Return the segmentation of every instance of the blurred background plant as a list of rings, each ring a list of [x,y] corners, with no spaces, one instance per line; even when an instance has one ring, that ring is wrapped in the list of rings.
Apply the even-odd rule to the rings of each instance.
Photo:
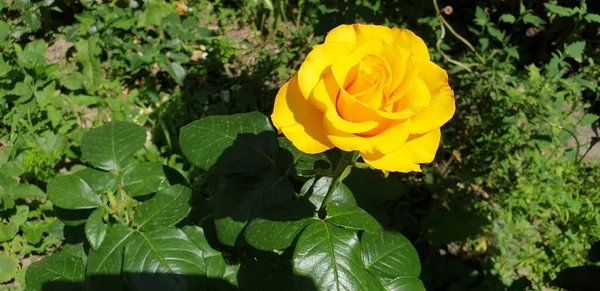
[[[0,2],[0,221],[0,278],[1,288],[22,289],[27,266],[59,248],[81,224],[66,225],[56,218],[62,214],[44,195],[49,179],[86,168],[81,161],[80,139],[86,130],[112,120],[129,120],[145,127],[149,135],[145,149],[137,154],[137,160],[163,163],[179,170],[198,192],[211,190],[197,170],[184,162],[178,142],[179,128],[206,115],[241,113],[257,110],[269,115],[277,89],[296,71],[309,50],[332,28],[343,23],[363,22],[410,28],[425,40],[435,61],[448,70],[458,107],[456,116],[443,130],[443,142],[435,162],[424,168],[424,174],[392,174],[388,179],[398,192],[356,198],[381,221],[407,235],[417,247],[423,263],[423,279],[428,290],[552,290],[552,282],[562,270],[584,264],[589,247],[600,238],[600,182],[598,134],[600,59],[600,2],[580,0],[437,0],[427,1],[405,0],[301,0],[185,1],[137,0],[91,1],[46,0],[42,1],[9,0]],[[348,178],[349,187],[361,187],[361,181]]]

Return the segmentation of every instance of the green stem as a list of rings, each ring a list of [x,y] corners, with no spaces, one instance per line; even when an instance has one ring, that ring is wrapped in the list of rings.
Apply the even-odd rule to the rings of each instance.
[[[342,156],[336,167],[334,172],[333,179],[329,187],[325,197],[319,209],[318,213],[321,214],[325,211],[327,206],[333,198],[333,194],[337,188],[346,177],[350,174],[352,166],[359,156],[359,152],[342,152]]]

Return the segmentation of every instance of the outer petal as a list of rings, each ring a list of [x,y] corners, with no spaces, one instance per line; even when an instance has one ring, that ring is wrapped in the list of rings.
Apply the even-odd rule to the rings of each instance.
[[[382,132],[372,136],[363,136],[342,132],[333,127],[328,120],[324,120],[325,131],[329,140],[337,147],[345,151],[352,151],[357,150],[363,152],[377,152],[390,153],[395,151],[402,147],[402,146],[409,136],[410,124],[410,120],[395,121],[391,122]]]
[[[451,119],[455,111],[455,106],[454,93],[448,83],[448,77],[446,71],[430,61],[423,61],[419,63],[419,78],[425,82],[431,94],[431,101],[428,107],[427,107],[411,118],[411,134],[422,134],[440,127]]]
[[[354,25],[340,25],[333,29],[326,35],[325,42],[344,42],[352,44],[356,44],[356,33],[354,29]]]
[[[298,82],[303,96],[307,99],[321,77],[326,68],[330,66],[338,55],[348,53],[354,48],[353,44],[338,42],[327,42],[323,44],[314,46],[312,51],[307,56],[300,68],[298,72]]]
[[[411,135],[407,141],[396,151],[389,154],[383,154],[379,152],[371,154],[367,153],[360,153],[366,163],[375,168],[388,171],[397,172],[409,172],[414,171],[419,172],[421,171],[419,163],[428,163],[432,162],[438,149],[441,136],[439,128],[422,135]]]
[[[309,103],[302,95],[298,86],[298,78],[296,74],[290,81],[282,86],[276,97],[274,107],[274,111],[271,117],[274,125],[280,131],[301,151],[309,154],[320,153],[333,147],[333,145],[327,138],[324,132],[323,125],[323,113]]]
[[[398,45],[409,50],[415,56],[423,59],[430,60],[429,52],[425,43],[421,38],[417,36],[411,31],[406,29],[392,28],[391,31],[391,36],[394,42]]]
[[[387,27],[379,25],[374,25],[355,24],[351,25],[341,25],[335,28],[328,33],[325,39],[325,42],[345,42],[358,45],[373,39],[383,39],[388,41],[392,40],[391,30]]]

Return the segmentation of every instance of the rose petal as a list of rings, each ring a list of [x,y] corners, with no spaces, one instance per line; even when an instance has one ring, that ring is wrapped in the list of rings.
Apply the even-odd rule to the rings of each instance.
[[[417,36],[411,31],[406,29],[392,28],[391,31],[391,35],[393,42],[402,47],[410,51],[414,55],[418,57],[423,59],[430,60],[429,52],[425,43],[421,38]]]
[[[300,90],[305,98],[308,98],[321,77],[326,68],[330,66],[337,56],[350,52],[355,47],[351,44],[340,42],[326,42],[326,43],[314,46],[312,51],[306,57],[298,72],[298,81]]]
[[[382,170],[396,172],[412,172],[410,171],[422,172],[418,163],[428,163],[432,162],[438,149],[441,136],[439,128],[422,135],[411,135],[409,138],[398,150],[388,154],[383,154],[379,152],[371,153],[361,152],[361,155],[366,163],[375,168]]]
[[[377,121],[370,120],[362,122],[353,122],[343,119],[339,114],[335,102],[340,92],[340,90],[337,84],[333,78],[329,69],[315,87],[308,101],[325,113],[325,118],[329,120],[336,129],[348,133],[358,133],[367,132],[374,129],[379,125]]]
[[[273,113],[271,117],[275,127],[285,135],[300,151],[311,154],[320,153],[333,147],[333,145],[327,138],[324,132],[323,125],[323,113],[309,103],[302,95],[299,88],[297,74],[289,82],[283,85],[276,96]]]
[[[325,42],[344,42],[354,44],[360,44],[369,41],[373,39],[383,39],[388,41],[392,41],[391,31],[388,27],[377,25],[354,24],[352,25],[341,25],[335,28],[328,33],[325,39]]]
[[[419,78],[424,81],[430,92],[431,96],[431,101],[429,105],[417,114],[411,117],[412,124],[411,129],[411,134],[422,134],[440,127],[451,119],[455,112],[455,106],[454,93],[448,83],[448,77],[446,71],[430,61],[419,62]]]
[[[358,150],[362,152],[378,152],[391,153],[402,147],[403,144],[409,136],[410,126],[410,121],[406,120],[402,121],[398,120],[391,123],[381,132],[372,136],[362,136],[343,132],[336,129],[329,121],[325,119],[324,122],[325,131],[328,138],[335,146],[345,151],[351,151]]]

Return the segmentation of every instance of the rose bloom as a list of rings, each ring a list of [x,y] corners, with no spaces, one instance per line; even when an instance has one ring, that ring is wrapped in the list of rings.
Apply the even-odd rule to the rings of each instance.
[[[373,168],[395,172],[421,171],[419,164],[432,162],[440,142],[440,127],[453,116],[455,109],[454,94],[449,85],[446,71],[430,61],[430,56],[424,41],[409,30],[372,25],[340,25],[328,33],[323,44],[314,46],[297,72],[279,91],[276,97],[272,119],[274,126],[290,140],[300,151],[311,154],[319,153],[335,147],[345,151],[358,151],[365,162]]]

